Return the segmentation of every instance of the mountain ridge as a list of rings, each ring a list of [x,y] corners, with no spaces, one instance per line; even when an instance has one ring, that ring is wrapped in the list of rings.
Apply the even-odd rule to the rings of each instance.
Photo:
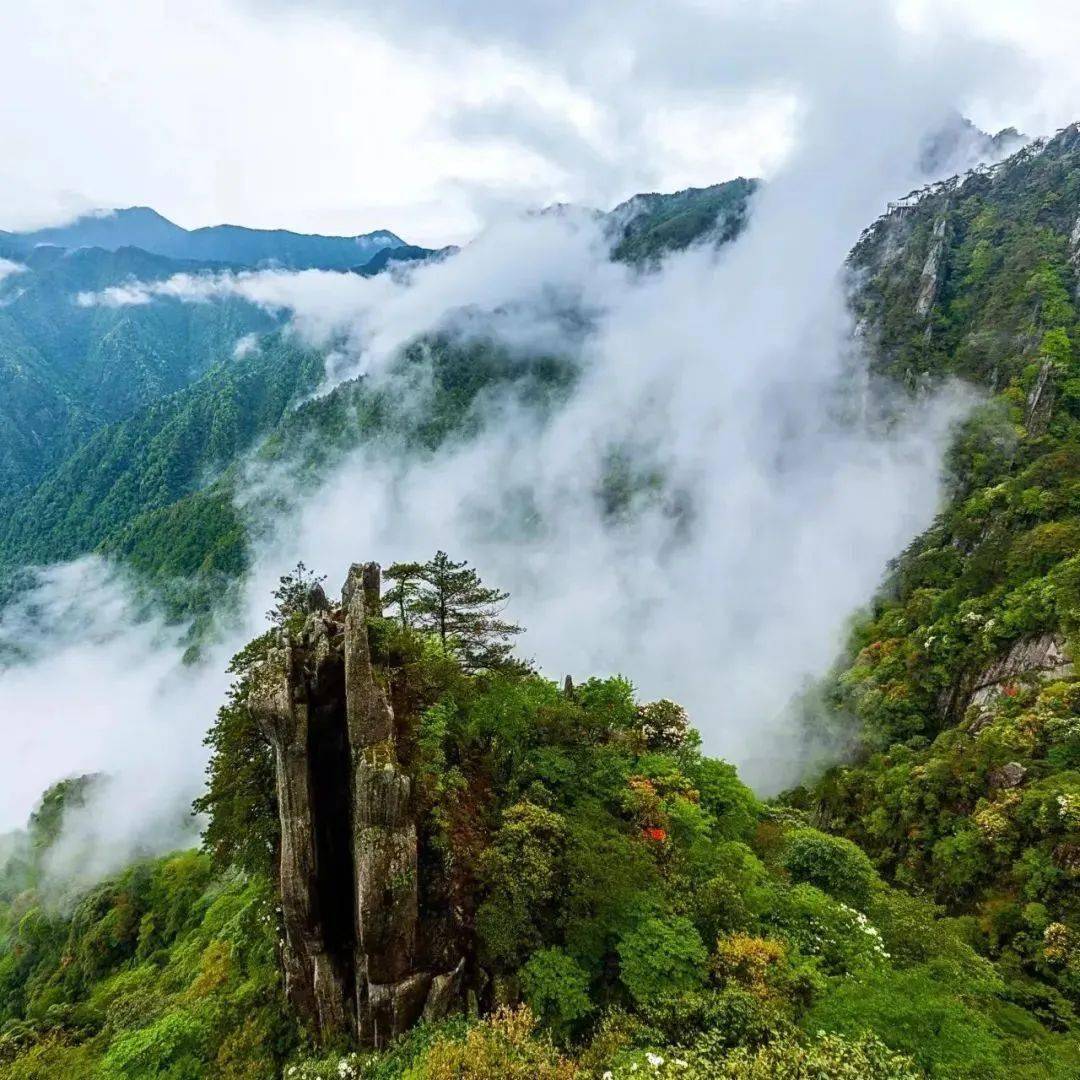
[[[362,266],[381,250],[405,246],[405,241],[386,228],[351,236],[302,233],[286,229],[261,229],[227,223],[188,229],[176,224],[150,206],[135,206],[87,213],[66,224],[25,232],[0,232],[0,244],[13,251],[25,253],[43,245],[71,249],[98,247],[111,251],[126,247],[136,247],[154,254],[173,258],[252,265],[271,263],[290,269],[330,269],[347,270]]]
[[[1078,1074],[1080,982],[1080,684],[1070,659],[1080,655],[1080,128],[1072,127],[989,168],[934,185],[873,223],[851,253],[853,313],[874,374],[918,396],[954,376],[979,386],[983,399],[951,447],[943,513],[894,563],[822,690],[828,722],[855,746],[849,758],[804,789],[763,805],[723,762],[706,758],[684,712],[671,701],[638,702],[624,678],[547,680],[519,665],[473,670],[445,623],[490,630],[506,596],[448,557],[387,567],[385,594],[375,564],[352,568],[338,605],[303,564],[280,580],[268,629],[233,659],[234,684],[210,732],[205,848],[132,865],[55,915],[38,889],[68,806],[77,813],[91,777],[56,785],[31,819],[21,856],[0,867],[0,1078],[65,1077],[440,1080],[453,1076],[697,1080],[816,1076],[865,1080],[1070,1080]],[[297,357],[269,334],[258,347],[102,431],[0,519],[24,555],[70,556],[86,543],[161,582],[204,574],[203,610],[245,571],[247,534],[217,457],[241,464],[246,449],[296,467],[269,495],[278,508],[337,454],[375,437],[431,451],[472,431],[474,400],[502,384],[536,409],[573,389],[573,365],[501,351],[490,342],[421,339],[404,348],[396,375],[432,380],[423,408],[402,415],[399,395],[358,378],[293,408]],[[750,191],[720,186],[643,199],[608,235],[617,255],[646,275],[664,252],[737,233]],[[382,1056],[345,1050],[381,1042],[351,1022],[378,1010],[384,1035],[425,1016]],[[315,991],[329,1007],[304,1030],[297,1022]],[[312,354],[306,379],[318,380],[322,358]],[[471,1016],[439,1020],[463,1003]]]

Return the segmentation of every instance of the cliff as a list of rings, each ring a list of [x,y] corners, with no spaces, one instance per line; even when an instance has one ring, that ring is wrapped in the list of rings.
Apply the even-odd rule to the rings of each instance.
[[[281,834],[278,876],[284,934],[282,957],[287,998],[323,1041],[345,1034],[377,1048],[410,1027],[422,1014],[434,1019],[452,1010],[460,997],[464,963],[444,934],[424,933],[418,903],[418,840],[411,781],[401,759],[399,731],[384,682],[372,659],[367,620],[380,612],[380,567],[372,563],[351,567],[339,606],[333,606],[316,585],[302,630],[281,632],[280,641],[254,673],[248,704],[273,748]]]

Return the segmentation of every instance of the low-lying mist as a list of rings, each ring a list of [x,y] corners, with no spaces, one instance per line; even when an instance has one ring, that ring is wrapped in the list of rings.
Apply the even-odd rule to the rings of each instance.
[[[90,882],[111,871],[137,852],[156,852],[190,844],[198,833],[190,812],[191,792],[197,789],[205,758],[201,739],[228,685],[223,654],[215,648],[202,665],[184,665],[183,627],[169,626],[145,606],[122,573],[94,556],[38,572],[36,584],[0,614],[0,672],[6,748],[0,792],[0,832],[20,826],[46,787],[64,777],[105,772],[107,779],[84,810],[65,816],[65,828],[43,866],[46,878],[65,884]]]
[[[360,447],[322,484],[300,498],[293,523],[262,551],[255,576],[256,596],[265,596],[280,568],[302,559],[339,582],[351,560],[427,559],[438,547],[475,562],[483,576],[511,592],[511,617],[527,626],[519,647],[550,676],[625,673],[647,697],[670,696],[687,706],[710,751],[732,759],[760,790],[775,790],[797,779],[806,755],[787,709],[794,694],[826,669],[838,652],[850,614],[870,597],[887,561],[932,518],[939,499],[939,465],[951,425],[965,404],[956,389],[906,408],[869,382],[854,346],[836,278],[806,273],[767,232],[768,219],[727,252],[701,248],[670,258],[660,274],[637,276],[597,260],[592,272],[573,276],[589,326],[576,346],[581,379],[567,404],[545,419],[503,397],[487,402],[479,434],[430,454],[403,456],[386,447]],[[565,253],[565,231],[589,226],[550,222],[534,225]],[[442,317],[423,329],[447,329]],[[509,307],[492,316],[506,323]]]

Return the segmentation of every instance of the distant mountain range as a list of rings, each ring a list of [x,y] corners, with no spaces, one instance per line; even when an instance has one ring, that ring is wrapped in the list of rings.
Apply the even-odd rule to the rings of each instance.
[[[112,252],[129,246],[169,258],[248,265],[277,265],[291,269],[320,269],[345,270],[362,268],[382,250],[412,247],[388,229],[352,236],[329,236],[299,233],[281,229],[263,230],[225,224],[188,230],[172,222],[150,207],[134,207],[88,213],[65,225],[21,233],[0,232],[0,246],[17,255],[43,245],[72,249],[97,247]]]
[[[160,281],[175,274],[275,266],[291,270],[318,269],[374,275],[411,262],[447,257],[455,250],[419,248],[386,229],[355,236],[326,236],[225,225],[186,230],[147,206],[90,213],[64,226],[22,233],[0,232],[0,274],[0,565],[68,557],[92,548],[139,511],[166,506],[193,492],[279,425],[290,397],[303,398],[319,381],[308,356],[287,358],[287,343],[280,343],[236,367],[238,342],[274,333],[285,318],[234,296],[209,305],[188,305],[173,297],[121,308],[77,305],[76,296],[134,282]],[[721,184],[675,192],[638,194],[608,212],[594,211],[617,259],[646,269],[670,252],[698,243],[722,244],[736,237],[746,222],[759,181],[740,177]],[[960,117],[922,148],[932,174],[949,163],[998,157],[1022,137],[1009,130],[990,137]],[[147,463],[167,461],[168,483],[157,484],[153,499],[145,496]],[[81,500],[89,491],[111,524],[94,531]],[[247,398],[268,403],[246,414],[237,404],[239,378]],[[179,439],[174,413],[187,417],[200,434]],[[114,486],[123,496],[124,512],[107,496]],[[106,426],[113,429],[90,447],[89,442]],[[160,449],[166,432],[168,428],[170,456]],[[165,409],[156,404],[179,394]]]

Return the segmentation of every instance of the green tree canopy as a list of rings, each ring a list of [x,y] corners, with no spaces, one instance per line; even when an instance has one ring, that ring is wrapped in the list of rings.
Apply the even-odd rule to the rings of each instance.
[[[521,631],[522,627],[501,618],[508,593],[484,585],[477,572],[464,561],[456,562],[440,549],[428,563],[396,563],[389,568],[385,576],[395,584],[383,597],[405,629],[414,628],[437,634],[444,648],[457,656],[467,670],[498,669],[513,666],[510,639]]]

